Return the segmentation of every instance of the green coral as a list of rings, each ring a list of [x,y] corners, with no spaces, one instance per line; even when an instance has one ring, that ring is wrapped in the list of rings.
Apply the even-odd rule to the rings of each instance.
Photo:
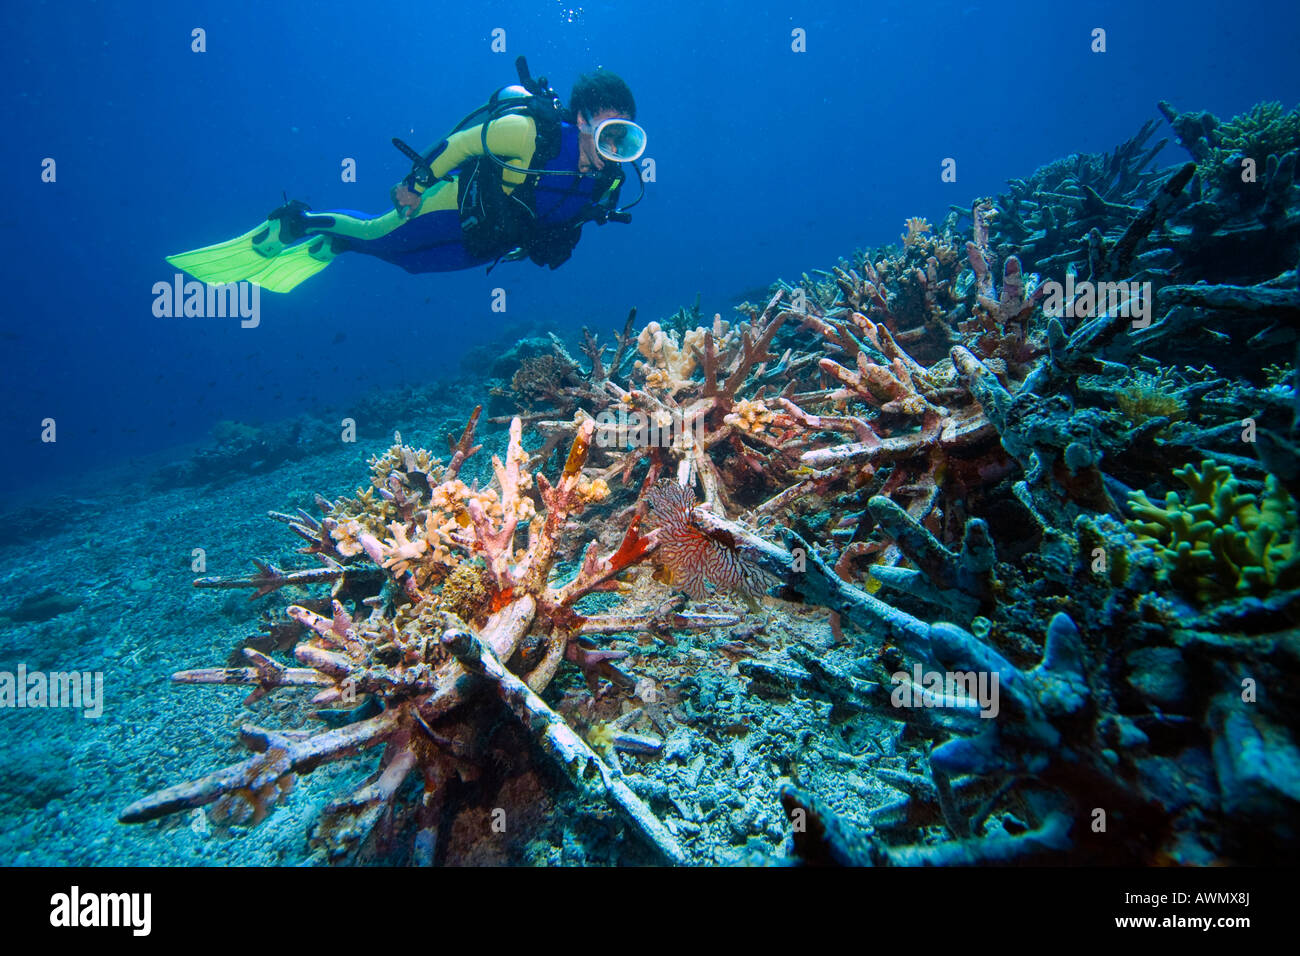
[[[1240,165],[1234,157],[1243,156],[1253,158],[1261,169],[1269,154],[1281,156],[1293,149],[1300,148],[1300,106],[1287,112],[1279,101],[1259,103],[1248,111],[1218,126],[1215,131],[1214,144],[1207,158],[1212,175],[1227,181],[1240,182]]]
[[[1295,380],[1295,368],[1288,363],[1275,364],[1268,365],[1263,369],[1266,385],[1270,387],[1288,386]]]
[[[1119,409],[1129,421],[1139,424],[1155,417],[1168,417],[1171,422],[1181,420],[1187,416],[1188,404],[1177,392],[1178,386],[1171,369],[1163,369],[1157,373],[1135,372],[1125,388],[1115,393],[1115,400]]]
[[[1136,518],[1128,524],[1138,535],[1138,542],[1154,550],[1164,563],[1157,578],[1194,597],[1201,604],[1242,596],[1266,597],[1276,589],[1300,587],[1300,527],[1290,495],[1269,475],[1262,498],[1241,490],[1230,468],[1205,460],[1198,468],[1188,465],[1172,473],[1189,488],[1185,493],[1167,492],[1163,507],[1151,501],[1142,490],[1129,494],[1129,504]]]

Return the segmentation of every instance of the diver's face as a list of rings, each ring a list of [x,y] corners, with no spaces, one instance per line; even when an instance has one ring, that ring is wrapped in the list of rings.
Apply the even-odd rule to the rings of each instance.
[[[625,113],[612,109],[605,109],[593,115],[579,114],[579,172],[601,171],[607,161],[598,152],[593,133],[596,127],[602,122],[608,119],[631,119]]]

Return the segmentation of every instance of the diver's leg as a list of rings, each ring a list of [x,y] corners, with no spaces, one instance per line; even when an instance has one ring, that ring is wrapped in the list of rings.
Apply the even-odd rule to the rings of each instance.
[[[438,184],[426,192],[413,218],[405,219],[396,210],[374,217],[352,210],[310,211],[304,202],[292,201],[272,212],[264,223],[242,236],[214,245],[167,257],[167,261],[200,280],[212,283],[249,281],[271,291],[286,292],[325,267],[342,251],[356,251],[382,258],[412,272],[445,271],[468,268],[486,261],[469,257],[464,250],[456,200],[457,186],[454,180]]]
[[[425,213],[405,222],[401,227],[383,236],[368,240],[336,239],[334,243],[342,245],[345,250],[363,253],[397,265],[411,273],[454,271],[474,267],[492,260],[470,256],[465,248],[458,210],[445,209]]]
[[[274,212],[268,218],[268,226],[272,220],[281,220],[280,236],[285,245],[307,236],[324,234],[357,240],[367,241],[381,238],[420,216],[457,208],[457,181],[454,179],[437,183],[423,194],[419,205],[409,219],[395,209],[373,218],[355,210],[329,210],[311,213],[303,203],[294,201]]]
[[[454,180],[439,183],[426,192],[416,213],[408,220],[395,211],[390,215],[398,220],[397,225],[385,231],[390,216],[381,217],[364,225],[354,220],[330,231],[341,250],[360,252],[390,262],[412,273],[454,271],[470,268],[492,260],[470,256],[465,248],[457,200],[457,185]],[[347,229],[356,236],[351,238],[343,229]]]

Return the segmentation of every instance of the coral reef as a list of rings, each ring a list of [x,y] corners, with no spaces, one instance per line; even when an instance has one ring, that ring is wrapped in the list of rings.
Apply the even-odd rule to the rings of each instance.
[[[899,241],[776,287],[733,321],[689,308],[636,329],[633,309],[610,347],[584,328],[579,362],[557,336],[523,338],[504,361],[476,358],[491,375],[489,420],[510,430],[488,486],[460,476],[475,446],[476,410],[446,465],[400,440],[372,461],[370,487],[307,511],[281,515],[321,566],[287,571],[265,561],[251,577],[194,582],[270,595],[289,585],[330,588],[267,619],[300,667],[250,647],[244,666],[181,672],[180,682],[249,684],[253,701],[280,687],[310,687],[331,728],[317,733],[243,728],[253,759],[139,800],[122,814],[134,823],[200,805],[233,819],[261,820],[298,775],[369,748],[382,750],[379,769],[359,791],[328,806],[312,837],[322,859],[352,859],[397,831],[411,833],[414,861],[439,859],[439,822],[461,782],[487,772],[481,742],[504,709],[577,788],[608,803],[661,861],[687,862],[706,834],[726,833],[741,860],[878,865],[1264,862],[1299,846],[1300,754],[1293,739],[1300,616],[1300,417],[1294,368],[1276,360],[1298,340],[1300,201],[1294,180],[1300,124],[1271,104],[1228,122],[1159,105],[1192,160],[1158,169],[1155,119],[1110,153],[1067,157],[947,215],[941,224],[909,218]],[[694,749],[725,750],[752,792],[725,805],[689,805],[708,768]],[[839,793],[809,768],[812,752],[850,768],[862,785]],[[675,653],[679,632],[735,628],[708,648]],[[565,662],[577,664],[584,687],[553,682]],[[1255,177],[1227,174],[1255,158]],[[655,645],[637,655],[626,635]]]
[[[287,667],[247,647],[248,667],[190,670],[174,676],[181,683],[251,685],[249,703],[283,687],[314,687],[317,708],[374,698],[379,713],[317,733],[243,727],[240,739],[258,755],[192,782],[175,785],[136,802],[121,813],[123,822],[140,822],[210,804],[213,819],[258,823],[292,786],[296,776],[368,748],[383,747],[380,770],[354,794],[330,803],[313,831],[312,844],[325,860],[354,859],[375,833],[392,835],[396,805],[408,777],[422,782],[422,796],[417,799],[413,859],[430,863],[436,853],[436,832],[448,780],[469,775],[476,751],[475,711],[466,704],[487,679],[579,786],[603,793],[669,861],[681,861],[682,850],[643,804],[538,696],[566,658],[591,671],[607,670],[611,652],[590,649],[579,641],[584,634],[635,631],[668,622],[678,627],[712,626],[729,619],[718,615],[674,615],[663,623],[647,616],[588,618],[573,608],[588,593],[611,588],[620,574],[652,553],[654,540],[640,535],[634,518],[615,553],[601,559],[593,540],[576,574],[562,585],[551,580],[561,532],[571,517],[602,496],[601,489],[581,475],[595,424],[580,426],[564,468],[554,485],[539,472],[534,479],[544,510],[534,512],[519,420],[513,421],[505,464],[494,458],[497,490],[466,489],[455,475],[475,448],[472,444],[476,412],[446,469],[425,452],[398,444],[372,461],[380,497],[362,496],[318,524],[305,516],[290,523],[326,565],[322,573],[296,576],[262,564],[260,577],[235,581],[199,580],[198,586],[255,586],[261,595],[293,583],[335,579],[327,617],[301,604],[286,611],[309,635],[292,650],[301,667]],[[441,578],[425,570],[481,559],[489,598],[481,627],[474,629],[439,605],[466,607],[464,578],[453,572],[454,591],[434,597],[422,589]],[[528,547],[515,550],[515,530],[522,521],[528,525]],[[386,544],[369,531],[395,514]],[[361,576],[351,572],[362,559],[350,550],[355,541],[369,562]],[[518,655],[522,679],[501,666]],[[423,493],[411,485],[418,474],[428,487]]]

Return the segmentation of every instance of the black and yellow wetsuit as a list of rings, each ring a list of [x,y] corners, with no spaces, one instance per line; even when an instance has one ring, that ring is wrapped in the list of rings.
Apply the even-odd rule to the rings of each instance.
[[[411,188],[422,196],[419,205],[408,219],[397,210],[372,218],[345,211],[330,212],[335,221],[328,234],[342,240],[337,251],[356,251],[382,258],[415,273],[469,268],[494,259],[499,253],[474,255],[465,243],[461,217],[462,177],[455,172],[483,154],[482,127],[476,126],[451,135],[443,152],[430,164],[433,176],[439,179],[426,189],[411,183]],[[535,121],[526,115],[509,115],[492,121],[487,131],[487,148],[510,166],[529,168],[534,156],[537,134]],[[528,179],[526,174],[506,169],[500,169],[500,188],[507,198]]]

